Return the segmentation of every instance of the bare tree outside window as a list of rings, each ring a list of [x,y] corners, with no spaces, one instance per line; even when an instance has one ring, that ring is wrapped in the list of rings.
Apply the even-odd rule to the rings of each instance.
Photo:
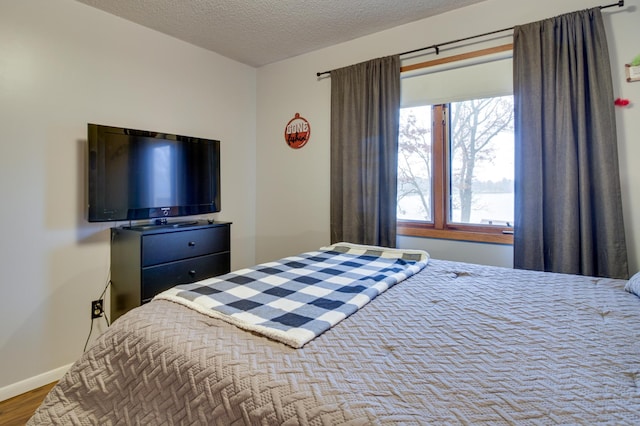
[[[450,103],[450,119],[451,185],[452,221],[464,223],[486,223],[496,221],[513,223],[513,212],[504,212],[502,217],[494,217],[472,218],[472,210],[485,210],[488,205],[477,205],[477,203],[491,203],[486,197],[477,196],[484,193],[513,193],[513,163],[504,164],[497,154],[505,150],[513,156],[513,96],[505,96]],[[495,172],[508,181],[500,188],[494,180]],[[459,217],[454,216],[459,210]]]
[[[398,173],[398,218],[427,221],[432,221],[432,152],[431,105],[412,108],[402,108],[400,114]]]

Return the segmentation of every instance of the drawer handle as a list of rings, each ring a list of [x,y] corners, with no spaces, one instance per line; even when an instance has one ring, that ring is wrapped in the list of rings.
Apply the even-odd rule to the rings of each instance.
[[[196,271],[195,270],[190,270],[188,273],[191,277],[195,277],[196,273]]]
[[[189,247],[194,247],[196,245],[195,241],[190,241],[188,244]]]

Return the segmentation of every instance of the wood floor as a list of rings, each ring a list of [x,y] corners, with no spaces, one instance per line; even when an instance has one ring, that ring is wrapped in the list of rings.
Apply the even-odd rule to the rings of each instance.
[[[54,382],[10,399],[0,402],[0,426],[24,426],[44,399],[50,390],[55,384]]]

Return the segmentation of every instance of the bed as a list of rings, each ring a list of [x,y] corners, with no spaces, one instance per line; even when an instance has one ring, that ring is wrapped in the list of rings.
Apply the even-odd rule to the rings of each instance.
[[[518,270],[430,259],[422,270],[389,287],[352,314],[297,348],[175,301],[158,298],[121,316],[89,349],[51,391],[28,424],[101,424],[313,425],[532,424],[640,424],[640,298],[624,289],[628,281]]]

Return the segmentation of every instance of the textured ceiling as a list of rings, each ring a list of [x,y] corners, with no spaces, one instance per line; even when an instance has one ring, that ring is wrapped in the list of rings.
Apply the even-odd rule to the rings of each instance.
[[[326,47],[479,2],[484,0],[76,0],[131,21],[252,66],[257,67]]]

